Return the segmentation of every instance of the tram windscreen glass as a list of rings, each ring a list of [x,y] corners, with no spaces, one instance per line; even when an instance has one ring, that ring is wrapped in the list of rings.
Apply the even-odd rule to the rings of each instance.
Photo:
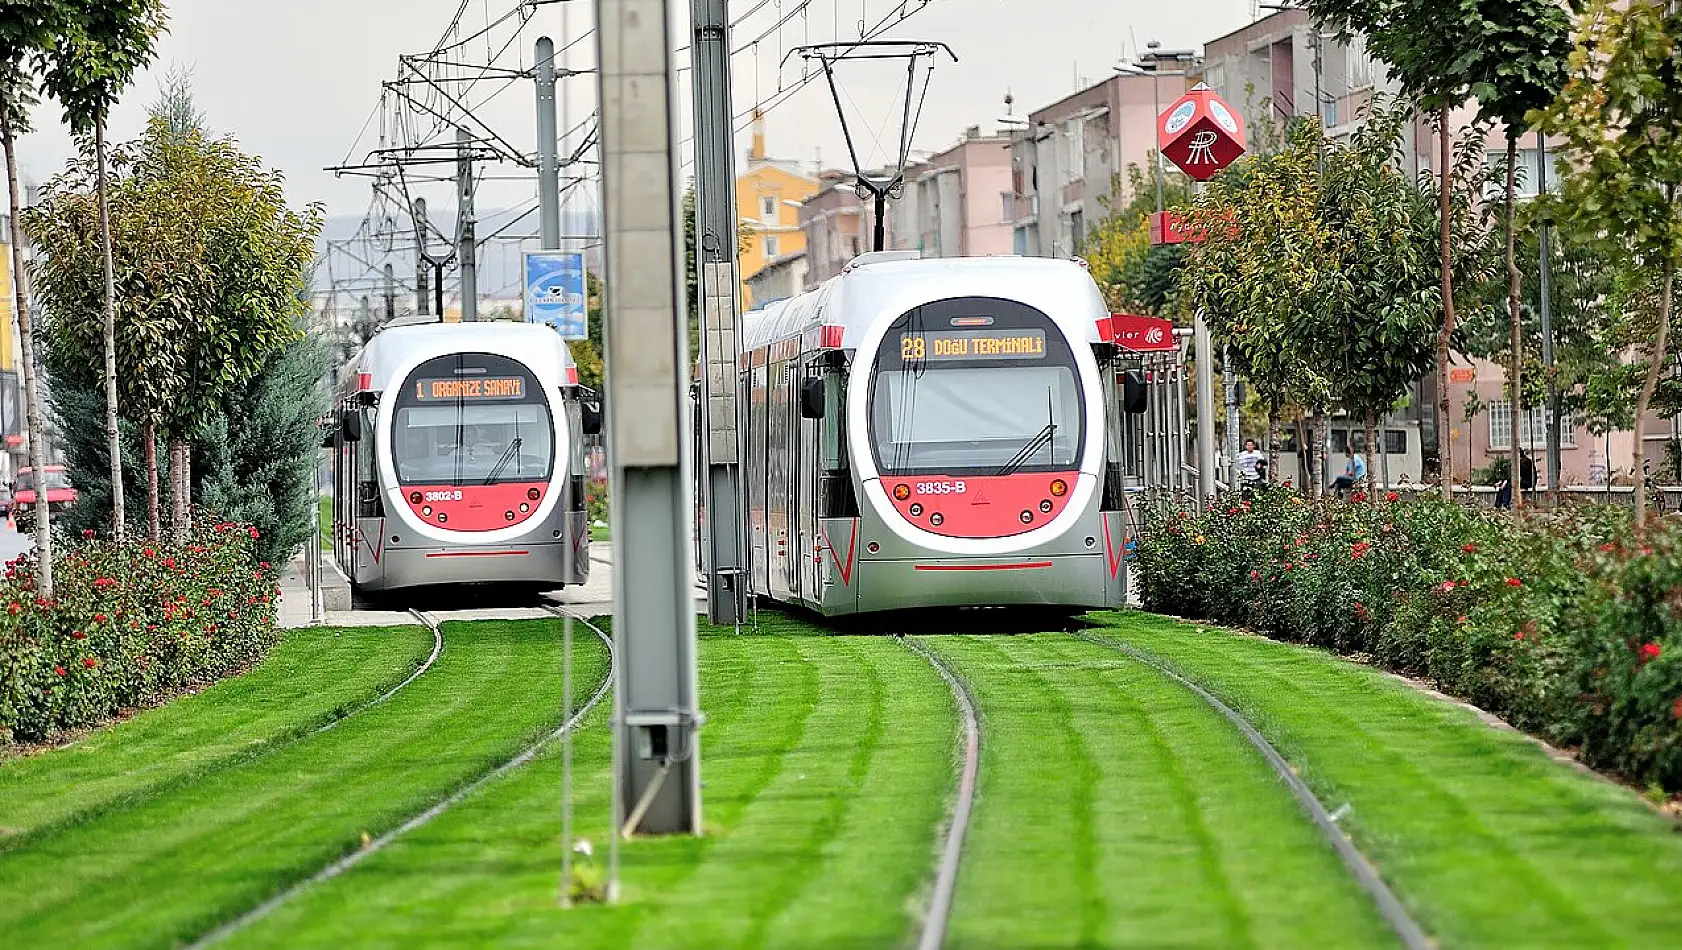
[[[929,331],[900,334],[900,357],[904,362],[927,361],[931,362],[993,359],[1038,360],[1046,357],[1046,338],[1043,330],[1034,329],[1000,331],[984,330]]]
[[[882,341],[871,386],[870,435],[878,469],[885,474],[992,474],[1002,471],[1065,471],[1078,466],[1084,441],[1084,403],[1070,346],[1046,314],[1014,301],[985,298],[963,298],[926,305],[901,317]],[[979,314],[991,321],[986,328],[947,329]]]
[[[551,475],[555,453],[553,420],[540,386],[523,365],[509,358],[486,354],[458,354],[430,360],[418,367],[398,392],[391,433],[392,455],[400,484],[473,486],[477,484],[544,481]]]

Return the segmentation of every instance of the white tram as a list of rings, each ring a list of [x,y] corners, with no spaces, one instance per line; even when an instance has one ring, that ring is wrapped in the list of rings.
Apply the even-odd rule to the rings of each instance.
[[[566,343],[548,326],[499,322],[452,324],[430,322],[388,326],[376,334],[342,374],[334,426],[324,445],[335,450],[334,553],[356,596],[448,584],[506,584],[547,590],[586,582],[590,565],[581,435],[600,431],[600,409],[585,400]]]
[[[1127,422],[1144,407],[1143,376],[1125,371],[1128,355],[1114,344],[1113,320],[1093,280],[1079,261],[1009,257],[917,260],[915,252],[880,252],[862,256],[817,289],[745,315],[739,369],[751,594],[836,615],[925,607],[1038,605],[1073,610],[1122,605],[1126,595],[1126,458],[1137,458],[1138,427]]]

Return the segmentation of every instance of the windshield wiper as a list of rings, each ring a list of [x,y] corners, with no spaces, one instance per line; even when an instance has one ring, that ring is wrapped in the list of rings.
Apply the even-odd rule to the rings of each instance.
[[[1042,449],[1052,442],[1057,427],[1054,422],[1048,422],[1027,444],[1000,469],[996,472],[995,476],[1009,475],[1024,464]]]
[[[508,465],[516,455],[523,442],[521,437],[516,436],[511,442],[498,461],[487,476],[483,484],[488,486],[494,484]]]

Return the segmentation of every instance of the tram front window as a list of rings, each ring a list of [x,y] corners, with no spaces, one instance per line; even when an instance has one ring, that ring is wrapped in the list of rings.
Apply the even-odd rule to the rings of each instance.
[[[1056,324],[1046,314],[1018,302],[992,298],[958,298],[926,304],[903,315],[889,328],[878,351],[870,393],[870,439],[877,467],[884,474],[1002,475],[1022,471],[1067,471],[1078,467],[1084,439],[1084,408],[1073,354]]]
[[[403,407],[396,412],[394,430],[394,454],[400,483],[468,485],[543,480],[549,477],[553,455],[552,426],[547,408],[540,404],[485,405],[464,404]]]

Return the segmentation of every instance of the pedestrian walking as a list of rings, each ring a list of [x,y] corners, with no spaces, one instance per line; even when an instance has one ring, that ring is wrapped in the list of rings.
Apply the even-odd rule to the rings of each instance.
[[[1241,492],[1247,496],[1251,494],[1262,484],[1266,476],[1267,458],[1258,448],[1255,440],[1246,440],[1244,451],[1238,456],[1238,469]]]

